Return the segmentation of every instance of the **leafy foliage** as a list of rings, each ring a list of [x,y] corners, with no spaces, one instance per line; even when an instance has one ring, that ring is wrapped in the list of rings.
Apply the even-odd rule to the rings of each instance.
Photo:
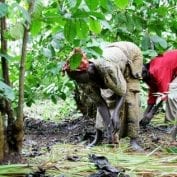
[[[176,1],[172,0],[168,1],[163,1],[123,0],[68,0],[60,1],[56,0],[43,2],[42,0],[36,0],[31,19],[26,9],[26,0],[19,1],[15,0],[7,0],[6,4],[0,3],[0,16],[7,16],[9,22],[8,25],[7,38],[10,44],[9,51],[9,55],[12,56],[10,62],[11,78],[16,91],[18,84],[17,84],[19,53],[18,48],[20,45],[19,40],[23,31],[23,26],[26,20],[31,23],[30,36],[28,47],[28,51],[26,67],[25,96],[26,104],[31,105],[39,97],[50,97],[55,103],[58,97],[65,99],[74,87],[72,83],[62,76],[61,70],[64,62],[73,48],[78,46],[83,48],[89,57],[98,58],[102,53],[102,46],[109,42],[124,40],[131,41],[141,47],[144,57],[144,62],[148,61],[153,57],[166,50],[176,48],[177,46],[176,38],[177,30],[177,24],[176,22],[177,12],[175,8]],[[73,68],[77,67],[79,60],[73,58]]]

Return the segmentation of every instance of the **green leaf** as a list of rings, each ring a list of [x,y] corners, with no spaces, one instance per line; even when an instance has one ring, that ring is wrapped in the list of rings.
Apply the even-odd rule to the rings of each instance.
[[[31,26],[30,30],[32,35],[35,36],[39,34],[41,32],[42,22],[38,20],[33,20]]]
[[[70,59],[70,66],[71,70],[74,70],[78,68],[80,64],[82,57],[82,55],[78,53],[78,54],[73,55]]]
[[[97,53],[97,54],[102,55],[103,52],[101,48],[97,46],[94,46],[90,48]]]
[[[15,95],[11,87],[4,83],[5,82],[0,81],[0,96],[6,99],[13,101],[15,99]]]
[[[95,17],[93,18],[97,17],[95,18],[103,20],[105,19],[105,14],[97,12],[90,12],[89,15]]]
[[[108,9],[108,0],[100,0],[100,3],[101,7],[105,8],[103,9]]]
[[[28,22],[30,25],[31,21],[31,18],[27,10],[25,9],[17,3],[13,3],[12,7],[13,5],[15,9],[15,7],[19,9],[18,10],[22,13],[24,20]]]
[[[169,46],[168,45],[166,40],[161,38],[159,41],[160,46],[164,49],[165,49]]]
[[[33,19],[37,19],[37,18],[41,17],[43,9],[44,9],[42,2],[37,0],[38,1],[35,1],[33,10],[32,15]]]
[[[95,10],[98,6],[99,4],[99,0],[85,0],[86,3],[90,10]]]
[[[76,25],[75,21],[69,20],[68,20],[65,25],[64,28],[64,35],[66,39],[70,42],[72,42],[74,39],[76,35]]]
[[[7,13],[8,12],[8,8],[7,4],[0,2],[0,18],[4,17]]]
[[[10,55],[6,54],[0,53],[0,57],[4,57],[6,60],[10,60],[12,57]]]
[[[151,46],[150,39],[149,35],[144,35],[142,39],[141,46],[142,44],[142,50],[146,50],[150,49],[150,44]]]
[[[143,0],[134,0],[134,3],[138,6],[143,4]]]
[[[154,36],[152,36],[151,39],[155,44],[159,44],[163,49],[166,49],[168,46],[167,41],[164,39],[156,35]]]
[[[83,39],[87,37],[89,30],[87,23],[83,20],[79,19],[76,21],[76,25],[77,35],[80,39]]]
[[[114,0],[116,6],[121,9],[125,9],[128,5],[129,4],[129,0]]]
[[[101,24],[99,23],[100,22],[95,19],[91,18],[89,20],[89,26],[91,31],[97,34],[101,32],[102,28],[101,29]]]
[[[52,53],[50,49],[46,48],[43,48],[42,52],[45,57],[50,58],[52,57]]]
[[[89,12],[86,12],[86,11],[82,9],[83,10],[79,9],[74,13],[71,15],[75,18],[85,18],[89,16]]]
[[[9,32],[10,35],[13,39],[18,40],[16,39],[21,39],[23,35],[24,29],[23,25],[20,23],[16,23],[14,26],[10,27]]]

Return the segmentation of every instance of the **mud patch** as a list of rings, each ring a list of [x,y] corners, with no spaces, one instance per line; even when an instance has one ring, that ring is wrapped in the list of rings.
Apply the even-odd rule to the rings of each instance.
[[[24,155],[32,157],[40,155],[46,152],[46,151],[50,151],[51,146],[57,143],[68,143],[72,144],[83,143],[88,144],[93,140],[95,132],[94,127],[94,120],[87,117],[80,117],[73,120],[68,119],[58,124],[54,122],[50,122],[39,119],[31,119],[29,118],[25,120],[25,131],[24,152],[23,150]],[[151,151],[158,147],[165,148],[173,147],[174,145],[172,144],[170,132],[170,127],[162,125],[156,126],[150,125],[145,129],[140,129],[138,141],[141,146],[147,151]]]

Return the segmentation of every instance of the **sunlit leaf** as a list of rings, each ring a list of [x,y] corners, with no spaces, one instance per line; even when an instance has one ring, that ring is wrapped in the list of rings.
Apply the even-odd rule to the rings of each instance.
[[[65,25],[64,28],[64,35],[66,39],[70,42],[72,42],[74,39],[76,35],[76,22],[71,20],[68,20]]]
[[[108,0],[100,0],[100,5],[105,9],[109,8],[108,7]]]
[[[83,20],[79,19],[76,21],[76,25],[77,35],[80,39],[86,38],[88,34],[89,29],[87,23]]]
[[[33,20],[31,26],[30,30],[33,36],[35,36],[39,34],[41,32],[42,22],[38,20]]]
[[[101,25],[98,20],[96,20],[92,18],[89,19],[89,24],[90,30],[97,34],[101,32],[102,28],[101,29]]]
[[[95,10],[98,6],[99,4],[99,0],[85,0],[86,3],[90,10]]]
[[[129,4],[129,0],[114,0],[115,3],[117,7],[121,9],[125,9],[128,5]]]
[[[32,15],[33,19],[35,19],[41,17],[43,9],[44,9],[43,5],[41,1],[37,0],[38,1],[35,1]]]
[[[77,11],[76,11],[71,15],[75,18],[84,18],[89,16],[89,12],[86,11],[82,9],[81,11],[81,9],[77,9]]]
[[[13,3],[13,6],[17,8],[21,13],[23,16],[24,20],[28,22],[30,24],[31,22],[31,18],[27,10],[21,6],[17,3]]]
[[[9,33],[12,38],[16,40],[17,39],[21,39],[23,35],[24,28],[22,24],[20,23],[16,23],[15,25],[10,27],[9,32]]]
[[[73,55],[70,59],[70,66],[71,70],[75,70],[77,67],[78,69],[78,67],[80,64],[82,57],[82,55],[78,53],[78,54]]]

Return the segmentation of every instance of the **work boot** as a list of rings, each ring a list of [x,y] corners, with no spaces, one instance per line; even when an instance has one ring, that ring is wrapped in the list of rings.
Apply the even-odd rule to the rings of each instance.
[[[139,122],[141,123],[139,123],[141,127],[146,128],[146,126],[150,123],[151,119],[145,118],[144,118]]]

